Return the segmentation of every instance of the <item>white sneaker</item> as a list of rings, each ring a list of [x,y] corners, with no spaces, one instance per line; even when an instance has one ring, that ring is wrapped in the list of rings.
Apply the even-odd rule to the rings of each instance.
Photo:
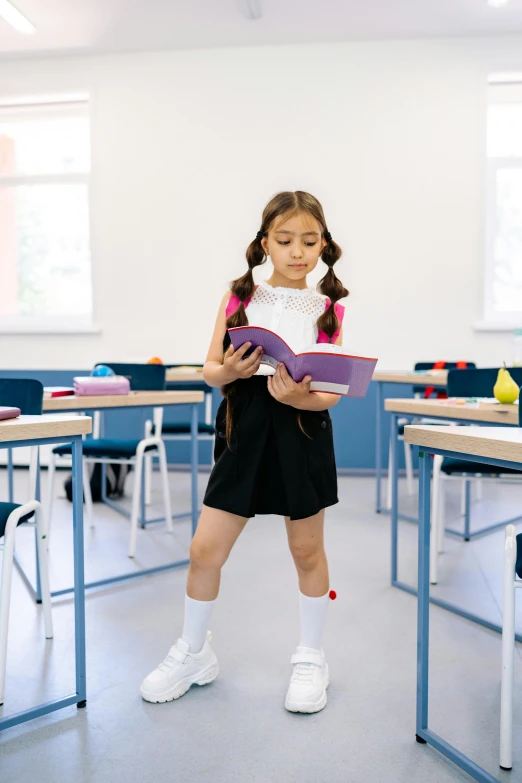
[[[197,653],[189,653],[189,646],[183,639],[179,639],[170,649],[168,654],[162,663],[144,679],[141,685],[140,692],[143,699],[153,703],[163,703],[177,699],[186,693],[193,684],[204,685],[216,680],[219,670],[217,659],[209,644],[212,636],[208,631],[206,640],[201,651]]]
[[[318,712],[326,706],[327,700],[326,690],[329,684],[328,664],[326,664],[323,651],[316,650],[308,647],[298,646],[296,652],[290,660],[294,667],[285,701],[285,708],[290,712],[311,713]]]

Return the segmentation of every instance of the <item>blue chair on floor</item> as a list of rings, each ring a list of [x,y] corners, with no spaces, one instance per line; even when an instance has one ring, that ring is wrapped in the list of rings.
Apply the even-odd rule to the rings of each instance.
[[[213,458],[215,438],[215,430],[212,413],[212,388],[202,379],[201,381],[187,382],[167,384],[167,388],[186,391],[203,391],[205,396],[205,416],[203,422],[198,422],[198,442],[211,442],[211,458],[210,465],[213,466]],[[191,441],[191,427],[190,422],[163,422],[163,408],[154,408],[153,421],[148,420],[145,425],[145,433],[146,437],[159,433],[164,441]],[[149,459],[147,468],[146,491],[146,502],[150,504],[150,491],[152,464],[153,460]],[[182,364],[165,365],[166,369],[187,366]]]
[[[95,437],[85,440],[83,446],[84,464],[105,463],[115,463],[134,466],[135,474],[130,519],[129,558],[135,556],[141,497],[143,489],[143,478],[146,455],[155,454],[159,460],[163,498],[164,514],[167,530],[173,532],[165,446],[160,436],[152,436],[139,439],[128,439],[96,437],[96,431],[100,427],[94,426]],[[165,367],[161,365],[104,362],[118,375],[126,376],[130,380],[131,391],[156,391],[165,389]],[[71,455],[71,446],[57,446],[53,451],[53,458],[49,466],[49,476],[50,520],[56,458]],[[86,504],[91,502],[89,480],[84,481]]]
[[[404,442],[404,450],[406,474],[407,495],[414,495],[413,467],[411,446],[404,439],[404,428],[406,424],[426,424],[435,423],[441,425],[440,421],[433,422],[433,420],[422,418],[415,419],[411,421],[405,418],[399,418],[398,423],[398,440]],[[414,371],[424,371],[434,369],[437,362],[417,362],[414,366]],[[421,397],[426,395],[427,389],[425,386],[413,386],[413,393],[416,398]],[[389,478],[387,488],[388,495],[387,500],[388,508],[391,508],[391,480]],[[452,370],[457,368],[457,362],[444,362],[444,369]],[[392,445],[390,440],[388,476],[391,477],[391,461]],[[475,363],[471,362],[464,362],[467,368],[475,368]]]
[[[31,474],[28,501],[22,504],[7,502],[0,502],[0,546],[3,550],[2,569],[0,587],[0,706],[4,701],[7,652],[7,641],[15,539],[18,526],[24,523],[35,522],[38,554],[40,570],[40,579],[46,638],[52,638],[53,633],[46,536],[46,522],[39,502],[35,500],[38,459],[38,452],[36,446],[31,457]],[[0,379],[0,406],[10,406],[20,408],[22,415],[42,415],[43,386],[39,381],[32,379]]]
[[[453,479],[464,480],[466,486],[465,501],[465,528],[462,534],[457,531],[450,532],[460,535],[467,541],[476,536],[495,531],[502,527],[505,523],[496,523],[473,533],[469,531],[470,515],[470,482],[479,480],[512,481],[521,484],[522,472],[513,469],[497,467],[472,461],[435,456],[433,471],[433,540],[430,579],[433,584],[437,581],[437,555],[444,551],[444,534],[445,530],[444,513],[444,486],[446,481]],[[493,389],[498,373],[498,368],[487,368],[483,369],[467,369],[448,372],[448,397],[467,397],[471,398],[492,397]],[[522,387],[522,367],[508,368],[515,382]]]

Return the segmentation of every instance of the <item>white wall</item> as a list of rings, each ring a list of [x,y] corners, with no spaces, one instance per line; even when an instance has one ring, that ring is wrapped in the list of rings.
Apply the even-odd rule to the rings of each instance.
[[[202,361],[205,356],[218,304],[229,280],[245,271],[244,250],[258,228],[262,207],[275,192],[284,189],[308,189],[322,201],[330,230],[346,253],[336,270],[352,293],[348,299],[345,344],[351,350],[380,357],[380,368],[407,367],[419,359],[474,359],[483,366],[509,359],[510,335],[476,333],[472,325],[482,317],[482,269],[484,210],[486,79],[491,71],[522,70],[522,36],[490,39],[330,44],[207,50],[0,63],[0,96],[89,90],[93,97],[92,247],[98,335],[0,336],[0,366],[7,368],[85,368],[100,360],[144,359],[156,353],[166,361]]]

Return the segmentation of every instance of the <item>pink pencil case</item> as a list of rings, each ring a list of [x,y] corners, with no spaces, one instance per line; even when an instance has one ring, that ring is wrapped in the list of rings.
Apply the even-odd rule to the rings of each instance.
[[[0,420],[5,420],[9,419],[16,418],[21,415],[21,411],[19,408],[6,406],[0,406]]]
[[[99,377],[93,376],[78,376],[73,379],[75,396],[117,395],[127,395],[130,391],[130,382],[126,377],[122,376]]]

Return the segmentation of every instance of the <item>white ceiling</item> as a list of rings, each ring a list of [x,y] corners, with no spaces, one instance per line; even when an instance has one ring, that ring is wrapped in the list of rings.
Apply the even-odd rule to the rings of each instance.
[[[510,0],[507,6],[497,9],[490,8],[485,0],[258,0],[262,13],[262,19],[250,20],[245,15],[246,0],[13,0],[14,5],[38,28],[36,34],[29,36],[18,33],[0,18],[0,56],[6,57],[73,52],[91,53],[235,46],[393,38],[490,35],[522,32],[522,0]]]

